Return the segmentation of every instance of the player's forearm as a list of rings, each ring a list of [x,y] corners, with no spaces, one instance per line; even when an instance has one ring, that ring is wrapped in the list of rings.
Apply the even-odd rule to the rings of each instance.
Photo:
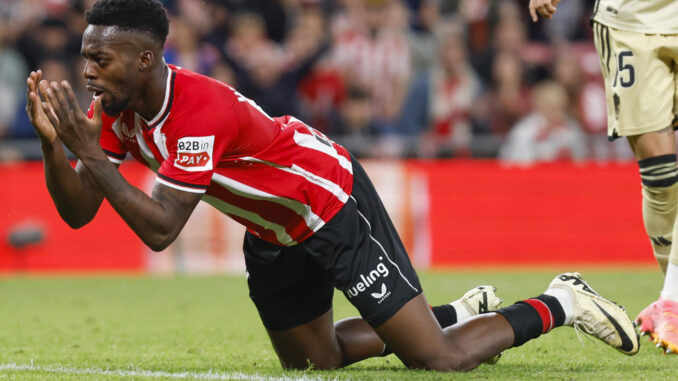
[[[97,197],[99,191],[84,184],[74,168],[70,165],[61,142],[57,141],[50,144],[42,141],[42,147],[46,184],[51,197],[61,217],[70,227],[77,229],[87,224],[96,214],[101,203],[101,197]]]
[[[147,246],[156,251],[164,249],[175,239],[183,225],[176,226],[177,219],[172,210],[164,207],[162,203],[152,198],[137,188],[128,183],[115,167],[108,159],[102,151],[86,157],[81,157],[81,160],[105,197],[127,224]]]

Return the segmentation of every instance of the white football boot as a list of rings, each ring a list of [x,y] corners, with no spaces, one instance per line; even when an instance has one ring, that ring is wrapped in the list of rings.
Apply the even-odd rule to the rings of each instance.
[[[489,285],[480,285],[468,291],[459,299],[451,303],[457,312],[458,322],[462,322],[474,316],[484,313],[495,311],[499,308],[503,300],[495,295],[496,287]],[[488,360],[484,363],[491,364],[496,364],[503,353],[499,353]],[[461,309],[465,310],[462,313]]]
[[[573,315],[569,325],[599,339],[607,344],[628,355],[637,354],[639,347],[639,341],[634,324],[625,311],[624,307],[606,299],[596,292],[585,282],[580,274],[576,273],[564,273],[556,276],[549,286],[549,289],[564,289],[570,293],[573,303]]]
[[[472,317],[479,314],[495,311],[499,308],[503,300],[495,295],[496,287],[488,285],[480,285],[468,291],[459,299],[451,303],[450,303],[457,311],[457,316],[467,315],[459,312],[459,308],[463,308],[469,317]],[[459,322],[466,320],[462,318]]]

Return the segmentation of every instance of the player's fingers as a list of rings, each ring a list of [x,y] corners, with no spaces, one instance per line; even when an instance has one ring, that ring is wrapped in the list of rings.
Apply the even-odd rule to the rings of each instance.
[[[58,83],[52,81],[47,87],[45,92],[46,98],[57,117],[61,120],[66,120],[67,112],[65,105],[61,102],[63,97],[60,98],[58,90],[60,87]],[[41,86],[45,81],[41,81]]]
[[[50,122],[57,130],[58,132],[58,128],[60,125],[60,123],[58,118],[54,111],[49,102],[42,102],[41,101],[40,106]]]
[[[39,83],[39,91],[42,96],[42,98],[48,101],[50,97],[49,93],[52,92],[47,81],[43,80],[42,79]]]
[[[26,107],[28,111],[28,109],[30,105],[31,99],[30,100],[30,95],[33,90],[34,84],[33,86],[33,81],[29,76],[26,81],[27,82],[26,93],[27,102]]]
[[[102,115],[102,98],[101,100],[102,95],[96,97],[94,102],[93,109],[93,117],[92,119],[98,123],[101,123]]]
[[[41,72],[39,69],[36,73],[36,71],[32,71],[30,77],[31,78],[33,83],[33,88],[30,90],[38,92],[37,91],[37,88],[42,78]]]
[[[537,12],[536,11],[534,7],[530,6],[529,10],[531,17],[531,18],[533,22],[537,22],[538,20]]]
[[[49,102],[41,102],[41,107],[43,111],[46,115],[51,115],[53,118],[57,123],[59,122],[55,112],[54,111],[54,110]]]
[[[552,14],[547,8],[544,4],[543,6],[540,6],[537,10],[540,15],[545,18],[551,18]]]
[[[70,111],[71,109],[70,104],[66,95],[63,85],[59,82],[53,81],[51,84],[52,89],[54,89],[56,96],[56,98],[59,104],[64,110],[65,111]]]
[[[27,93],[35,90],[35,82],[31,75],[26,79],[27,89]]]
[[[27,89],[27,93],[26,95],[27,99],[26,104],[26,114],[28,115],[29,119],[32,123],[34,119],[34,104],[35,94]]]
[[[76,115],[79,118],[84,115],[70,84],[68,81],[62,81],[62,85],[70,107]]]

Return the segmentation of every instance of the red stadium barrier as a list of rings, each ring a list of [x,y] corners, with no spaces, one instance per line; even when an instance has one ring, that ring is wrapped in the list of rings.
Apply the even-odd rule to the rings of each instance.
[[[499,265],[594,264],[623,265],[654,262],[648,238],[644,232],[641,213],[641,190],[636,163],[612,164],[590,163],[583,165],[569,163],[545,164],[528,168],[506,167],[494,161],[453,161],[440,162],[410,163],[410,169],[426,173],[429,184],[432,266],[476,265],[480,264]]]
[[[143,244],[125,224],[105,200],[94,221],[80,229],[74,230],[61,220],[52,202],[45,185],[42,162],[29,162],[6,165],[0,165],[0,178],[4,184],[0,186],[0,272],[44,271],[140,271],[144,269]],[[7,237],[18,230],[42,230],[44,237],[43,242],[19,248],[11,247]],[[123,165],[123,175],[133,184],[140,184],[148,170],[141,165]]]
[[[455,161],[370,162],[366,165],[393,216],[404,241],[419,266],[446,267],[465,266],[583,264],[622,265],[655,263],[643,229],[640,206],[640,186],[636,164],[547,164],[526,168],[508,168],[493,161]],[[41,162],[0,165],[0,177],[4,183],[0,188],[0,271],[144,271],[147,267],[147,249],[105,201],[94,222],[79,230],[72,230],[59,218],[46,189]],[[139,164],[130,162],[121,167],[124,176],[134,185],[149,189],[154,175]],[[44,242],[20,248],[12,247],[7,240],[10,233],[22,230],[29,233],[43,230]],[[394,181],[388,177],[400,173]]]

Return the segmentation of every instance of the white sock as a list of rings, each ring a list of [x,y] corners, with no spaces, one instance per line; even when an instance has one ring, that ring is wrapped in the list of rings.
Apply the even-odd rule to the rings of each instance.
[[[465,321],[469,319],[473,316],[467,309],[463,304],[461,299],[456,300],[450,303],[449,304],[455,308],[457,319],[457,323],[459,323]]]
[[[661,294],[662,298],[678,302],[678,266],[672,263],[668,263],[664,284]]]
[[[568,326],[572,324],[573,312],[573,305],[574,301],[571,295],[567,290],[558,288],[549,288],[543,293],[556,298],[560,304],[563,309],[565,316],[564,325]]]

